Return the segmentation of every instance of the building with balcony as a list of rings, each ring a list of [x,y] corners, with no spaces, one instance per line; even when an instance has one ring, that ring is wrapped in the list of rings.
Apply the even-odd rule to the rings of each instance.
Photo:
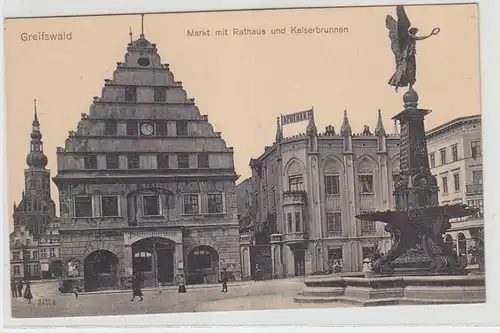
[[[369,255],[371,248],[377,241],[384,253],[391,247],[391,236],[384,231],[382,223],[356,220],[355,216],[359,213],[390,209],[395,206],[393,191],[393,175],[399,174],[399,135],[386,135],[379,110],[377,125],[373,134],[367,125],[361,134],[353,134],[346,112],[339,134],[332,125],[327,127],[324,133],[318,133],[313,116],[309,119],[305,134],[284,138],[279,119],[275,143],[266,148],[262,155],[250,161],[254,196],[254,201],[245,216],[246,232],[240,236],[243,275],[252,274],[257,260],[261,274],[278,277],[307,275],[327,270],[332,261],[341,260],[344,271],[361,271],[363,259]],[[258,258],[252,261],[252,247],[270,249]]]
[[[481,141],[481,115],[470,116],[457,118],[427,132],[427,142],[431,172],[436,176],[440,190],[438,195],[440,204],[452,204],[463,203],[481,210],[475,216],[451,220],[452,227],[445,236],[445,241],[452,242],[458,254],[472,258],[468,253],[469,247],[473,245],[470,230],[476,228],[482,228],[484,224],[483,215],[483,174]]]
[[[139,276],[145,287],[160,284],[175,284],[185,280],[187,284],[217,282],[220,269],[226,268],[230,279],[241,279],[235,182],[238,178],[234,170],[233,149],[229,147],[208,121],[208,116],[200,114],[193,98],[188,98],[181,81],[176,81],[168,64],[162,63],[155,44],[150,42],[142,32],[139,39],[129,42],[123,62],[118,63],[111,79],[106,79],[101,96],[95,97],[88,114],[83,114],[76,130],[70,132],[64,146],[57,149],[58,175],[53,179],[60,193],[60,234],[63,269],[64,289],[77,284],[88,290],[123,288],[132,275]]]

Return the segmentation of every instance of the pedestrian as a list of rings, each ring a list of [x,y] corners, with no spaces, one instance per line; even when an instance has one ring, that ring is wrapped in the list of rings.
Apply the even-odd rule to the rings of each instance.
[[[255,269],[255,274],[254,281],[259,281],[260,277],[260,273],[259,266],[260,265],[256,264]]]
[[[16,281],[13,279],[11,279],[11,287],[12,297],[16,298],[18,297],[17,290]]]
[[[72,293],[73,292],[74,294],[76,299],[78,299],[80,289],[79,289],[78,285],[75,284],[73,287]]]
[[[222,288],[222,292],[228,292],[227,284],[228,282],[228,277],[227,273],[226,268],[223,268],[222,275],[221,273]]]
[[[136,277],[133,277],[132,284],[133,296],[131,300],[129,301],[134,301],[135,297],[140,297],[140,300],[138,301],[143,301],[143,294],[142,294],[140,282],[138,276],[134,276]]]
[[[158,283],[157,290],[157,291],[161,296],[163,292],[163,287],[161,283]]]
[[[23,295],[23,281],[24,280],[20,279],[17,284],[18,297],[22,297]]]
[[[26,281],[26,287],[24,293],[24,298],[28,300],[29,304],[31,304],[31,301],[33,298],[31,291],[30,281]]]

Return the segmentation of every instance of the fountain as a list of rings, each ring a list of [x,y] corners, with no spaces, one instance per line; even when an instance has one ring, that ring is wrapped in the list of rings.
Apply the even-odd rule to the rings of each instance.
[[[431,110],[418,108],[418,94],[413,88],[415,81],[415,42],[439,34],[439,28],[435,28],[428,36],[415,36],[417,29],[411,27],[403,6],[397,6],[398,22],[388,15],[386,22],[396,60],[396,71],[388,83],[397,88],[409,86],[409,90],[403,96],[404,110],[392,118],[400,122],[400,173],[395,181],[396,209],[356,215],[359,220],[380,222],[386,224],[384,229],[391,234],[393,241],[391,249],[373,264],[373,272],[370,277],[362,275],[350,276],[311,277],[305,280],[306,289],[295,298],[295,302],[329,302],[334,301],[351,302],[359,305],[461,303],[485,302],[485,276],[467,275],[467,261],[465,257],[458,256],[449,244],[444,242],[443,235],[451,226],[450,219],[470,216],[478,210],[461,204],[453,205],[438,205],[438,188],[436,179],[430,172],[424,123],[424,118]]]

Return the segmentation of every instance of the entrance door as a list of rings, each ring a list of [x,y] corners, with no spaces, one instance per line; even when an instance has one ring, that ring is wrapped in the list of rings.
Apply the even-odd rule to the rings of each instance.
[[[156,253],[157,253],[158,275],[158,283],[166,283],[173,282],[174,278],[174,270],[173,255],[173,251],[169,249],[158,249]]]
[[[294,262],[295,272],[295,276],[305,276],[305,252],[301,250],[299,251],[295,251],[294,254]]]

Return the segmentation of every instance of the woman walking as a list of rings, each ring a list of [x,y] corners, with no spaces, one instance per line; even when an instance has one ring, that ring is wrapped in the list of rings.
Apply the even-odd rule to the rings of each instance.
[[[33,298],[31,291],[30,281],[26,281],[26,286],[24,292],[24,298],[28,300],[29,304],[31,304],[31,301]]]
[[[140,282],[138,276],[134,276],[136,277],[133,277],[132,284],[133,296],[131,300],[129,301],[134,301],[135,297],[140,297],[140,300],[138,301],[143,301],[143,294],[142,294]]]

